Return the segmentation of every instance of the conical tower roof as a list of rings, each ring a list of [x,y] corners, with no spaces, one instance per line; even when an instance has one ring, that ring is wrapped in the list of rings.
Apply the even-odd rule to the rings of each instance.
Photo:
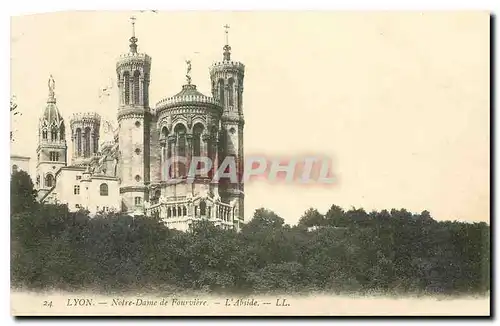
[[[55,86],[55,82],[51,74],[48,83],[49,93],[46,106],[43,112],[41,119],[43,124],[50,126],[54,125],[59,126],[63,122],[63,118],[58,109],[56,103],[55,92],[54,94]]]

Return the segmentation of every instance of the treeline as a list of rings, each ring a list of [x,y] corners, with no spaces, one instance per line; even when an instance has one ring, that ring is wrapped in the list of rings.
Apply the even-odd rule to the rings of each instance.
[[[100,215],[92,218],[85,212],[70,213],[65,205],[38,205],[35,201],[31,180],[23,171],[13,174],[11,185],[11,254],[12,286],[32,289],[55,288],[66,290],[98,289],[102,291],[141,290],[169,291],[184,290],[243,293],[326,291],[330,293],[367,292],[472,294],[483,293],[490,290],[490,227],[485,223],[438,222],[433,220],[428,212],[412,214],[403,209],[368,213],[361,209],[344,210],[335,205],[324,215],[313,209],[307,211],[296,226],[287,225],[281,217],[266,209],[256,209],[252,220],[238,233],[219,229],[208,223],[199,223],[193,226],[193,232],[185,233],[168,229],[158,220],[148,217],[132,217],[119,214]]]

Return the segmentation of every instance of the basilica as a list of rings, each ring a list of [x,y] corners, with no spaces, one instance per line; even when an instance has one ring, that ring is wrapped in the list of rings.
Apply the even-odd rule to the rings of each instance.
[[[128,51],[120,56],[116,63],[116,74],[119,96],[117,107],[118,126],[113,132],[113,140],[100,141],[101,118],[97,113],[89,112],[75,114],[66,122],[57,105],[54,78],[50,77],[48,85],[49,92],[46,106],[39,121],[36,174],[35,184],[40,202],[67,204],[70,210],[86,209],[92,214],[111,211],[122,212],[127,214],[160,217],[169,228],[187,231],[196,220],[208,219],[221,228],[238,230],[244,220],[244,188],[242,182],[211,182],[210,176],[196,176],[193,182],[185,182],[187,170],[182,164],[167,165],[167,161],[177,157],[205,156],[211,159],[214,170],[228,155],[237,162],[237,169],[241,169],[243,160],[243,96],[244,64],[231,60],[231,48],[226,40],[222,60],[213,64],[209,70],[212,92],[211,97],[200,93],[191,81],[189,61],[186,83],[175,93],[160,100],[154,105],[150,105],[149,90],[152,61],[149,55],[138,51],[138,40],[132,23],[132,33]],[[72,141],[72,153],[67,153],[67,141]],[[173,177],[180,182],[167,182]]]

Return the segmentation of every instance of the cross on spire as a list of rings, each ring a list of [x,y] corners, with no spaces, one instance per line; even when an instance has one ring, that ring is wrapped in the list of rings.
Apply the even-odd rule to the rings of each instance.
[[[230,27],[228,24],[226,24],[223,26],[225,29],[226,45],[228,45],[229,44],[228,39],[228,31]]]
[[[225,32],[226,42],[225,46],[223,47],[224,51],[223,55],[224,59],[224,61],[230,61],[230,55],[231,47],[229,46],[228,37],[228,31],[230,27],[227,23],[223,27],[225,28]]]
[[[131,54],[132,53],[137,53],[137,40],[138,40],[135,35],[135,23],[136,17],[131,15],[130,20],[132,24],[132,36],[130,39],[130,45],[129,45]]]
[[[132,37],[135,37],[135,22],[136,18],[135,16],[131,16],[130,19],[132,26]]]

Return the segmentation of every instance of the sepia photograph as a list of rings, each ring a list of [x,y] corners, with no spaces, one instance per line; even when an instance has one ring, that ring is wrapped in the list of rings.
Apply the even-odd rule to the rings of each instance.
[[[10,312],[16,316],[490,316],[491,267],[490,192],[490,44],[492,17],[487,11],[351,11],[170,11],[153,9],[132,11],[61,11],[12,16],[10,26]]]

